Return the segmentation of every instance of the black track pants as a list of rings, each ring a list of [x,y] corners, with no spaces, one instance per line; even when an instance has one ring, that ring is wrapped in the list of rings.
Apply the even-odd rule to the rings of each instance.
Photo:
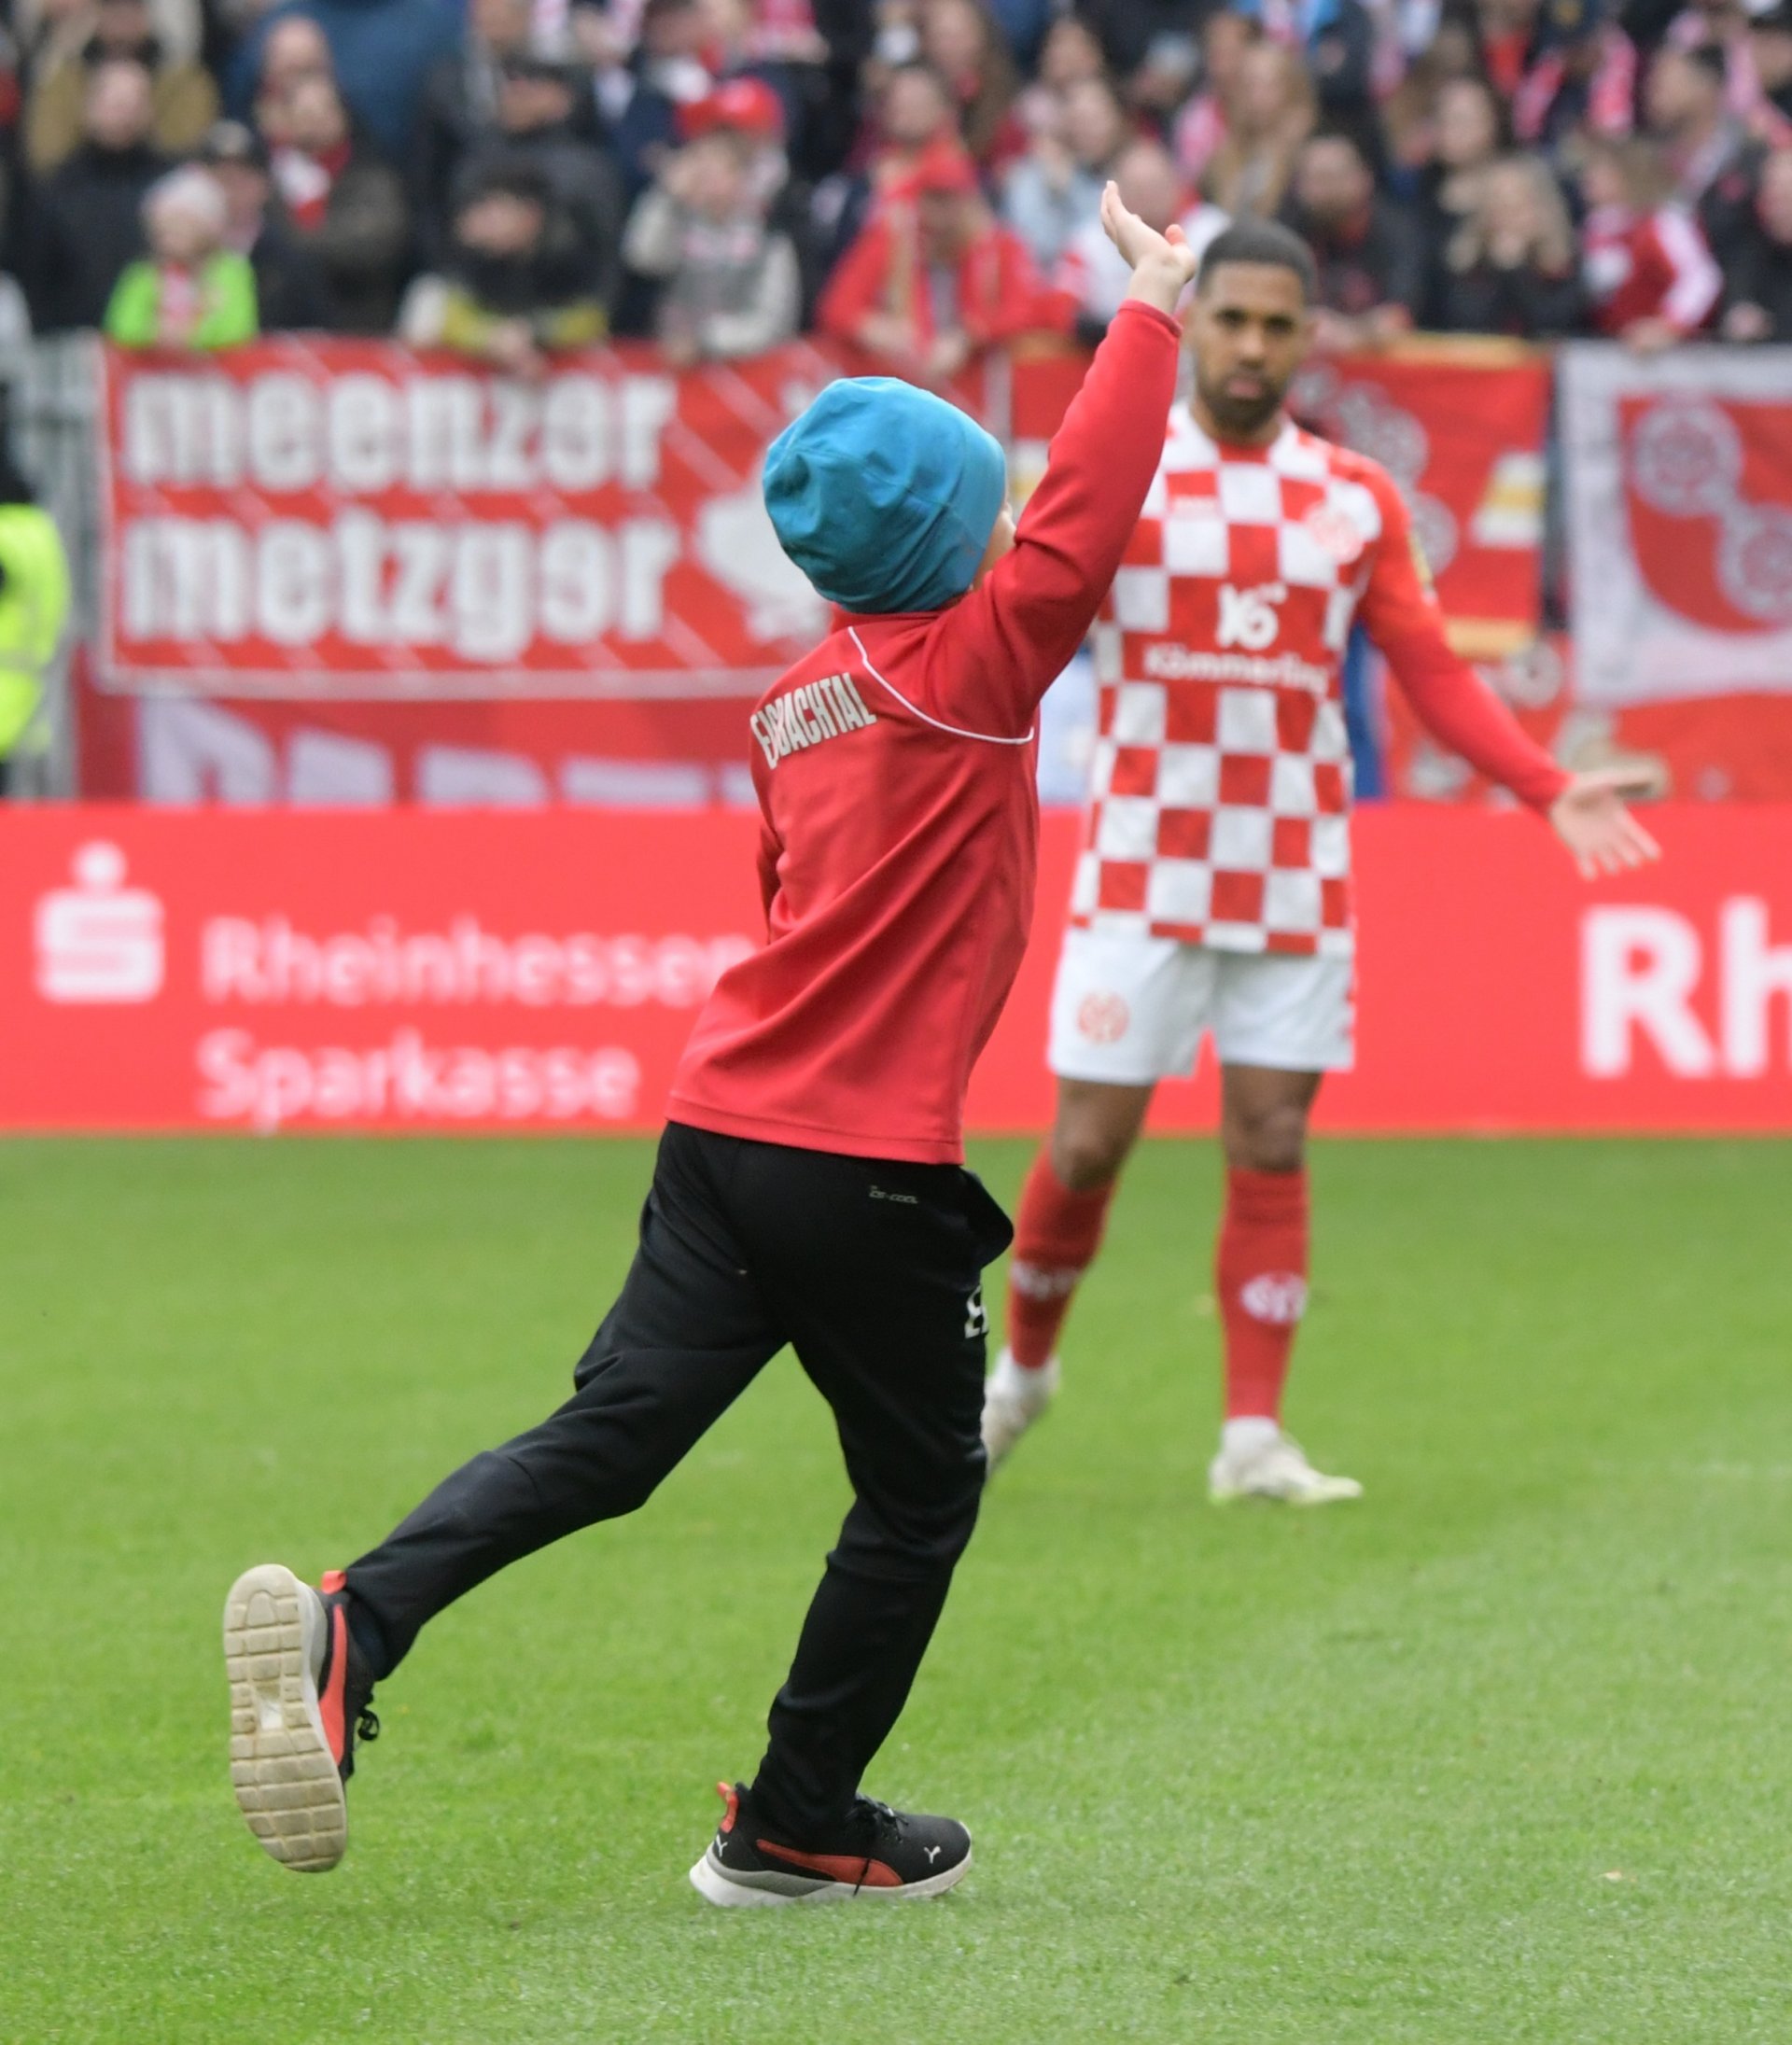
[[[348,1589],[379,1628],[378,1674],[389,1672],[430,1617],[506,1564],[582,1527],[636,1509],[786,1342],[833,1408],[855,1497],[807,1616],[790,1674],[770,1711],[770,1745],[753,1790],[762,1811],[791,1838],[827,1835],[902,1710],[975,1520],[985,1468],[979,1432],[985,1347],[980,1273],[1012,1238],[1008,1220],[974,1176],[956,1166],[878,1162],[726,1137],[672,1123],[665,1132],[627,1282],[575,1371],[575,1395],[540,1425],[458,1469],[347,1576]]]

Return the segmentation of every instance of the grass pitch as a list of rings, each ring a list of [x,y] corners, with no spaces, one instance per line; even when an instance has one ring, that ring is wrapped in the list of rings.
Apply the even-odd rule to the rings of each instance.
[[[915,1700],[868,1786],[891,1800],[963,1814],[978,1836],[973,1877],[944,1903],[733,1914],[706,1909],[683,1880],[715,1819],[714,1779],[746,1772],[845,1494],[824,1408],[785,1357],[640,1514],[527,1562],[441,1618],[379,1699],[386,1731],[354,1784],[350,1856],[334,1875],[295,1878],[261,1856],[229,1797],[217,1609],[237,1569],[273,1557],[312,1574],[365,1548],[451,1465],[548,1410],[624,1266],[650,1156],[640,1143],[12,1143],[0,1148],[0,1532],[6,1622],[0,1696],[0,2038],[134,2045],[372,2039],[419,2045],[574,2040],[1193,2041],[1221,2045],[1734,2044],[1792,2038],[1786,1723],[1792,1604],[1791,1151],[1771,1144],[1323,1144],[1316,1156],[1317,1282],[1290,1418],[1315,1455],[1365,1479],[1367,1502],[1306,1517],[1204,1505],[1217,1360],[1206,1276],[1217,1184],[1211,1146],[1154,1143],[1134,1163],[1104,1258],[1076,1310],[1062,1401],[996,1485]],[[1013,1143],[979,1151],[995,1190],[1012,1198],[1027,1153]]]

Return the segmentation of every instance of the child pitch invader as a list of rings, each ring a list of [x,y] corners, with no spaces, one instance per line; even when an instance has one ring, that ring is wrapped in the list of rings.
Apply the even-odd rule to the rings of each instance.
[[[1095,358],[1016,530],[999,444],[943,400],[885,378],[835,383],[772,445],[764,497],[784,549],[843,616],[837,630],[768,691],[750,716],[768,942],[718,983],[678,1068],[637,1253],[621,1294],[575,1369],[573,1396],[540,1425],[454,1473],[380,1545],[314,1589],[275,1563],[249,1570],[230,1589],[224,1620],[233,1790],[252,1830],[273,1857],[298,1870],[333,1868],[346,1848],[346,1789],[357,1743],[378,1730],[369,1702],[435,1614],[509,1563],[582,1527],[636,1509],[787,1342],[833,1409],[855,1495],[769,1716],[769,1745],[751,1786],[721,1786],[725,1814],[690,1879],[718,1905],[940,1894],[968,1871],[972,1837],[956,1820],[899,1813],[861,1794],[861,1777],[900,1715],[975,1520],[984,1478],[982,1270],[1011,1240],[1008,1219],[962,1163],[961,1114],[969,1073],[1005,1001],[1028,938],[1036,864],[1036,705],[1084,638],[1119,563],[1158,462],[1178,366],[1177,302],[1196,266],[1177,229],[1161,237],[1124,208],[1110,183],[1103,224],[1133,269],[1130,294]]]

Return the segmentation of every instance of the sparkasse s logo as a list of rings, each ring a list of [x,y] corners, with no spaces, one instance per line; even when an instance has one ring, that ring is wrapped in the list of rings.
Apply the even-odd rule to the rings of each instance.
[[[54,888],[38,898],[35,916],[35,987],[45,1001],[65,1004],[147,1003],[161,991],[166,972],[162,902],[148,890],[126,885],[127,862],[121,848],[106,840],[92,840],[77,847],[71,862],[74,886]]]

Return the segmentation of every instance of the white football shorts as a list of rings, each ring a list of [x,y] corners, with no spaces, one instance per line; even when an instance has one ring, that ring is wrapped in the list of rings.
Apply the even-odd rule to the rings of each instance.
[[[1211,1033],[1220,1062],[1305,1072],[1348,1070],[1353,1060],[1353,959],[1225,951],[1168,938],[1072,926],[1066,933],[1052,1000],[1048,1064],[1057,1077],[1136,1086],[1193,1072],[1202,1035]]]

